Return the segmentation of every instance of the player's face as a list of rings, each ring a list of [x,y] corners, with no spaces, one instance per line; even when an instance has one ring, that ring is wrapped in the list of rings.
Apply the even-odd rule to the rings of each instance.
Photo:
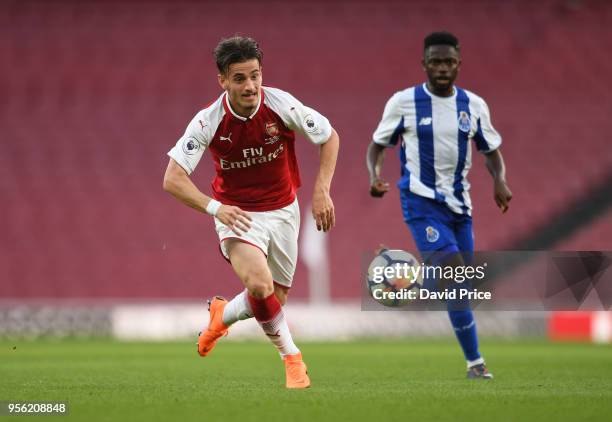
[[[222,74],[218,75],[220,84],[228,93],[230,102],[235,112],[245,117],[250,116],[255,110],[259,101],[260,89],[262,82],[262,70],[259,62],[256,58],[244,62],[231,64],[226,75]]]
[[[432,45],[425,52],[422,64],[428,78],[430,88],[432,88],[436,94],[447,95],[451,95],[453,91],[453,84],[458,74],[460,68],[461,62],[458,51],[454,47],[446,45]]]

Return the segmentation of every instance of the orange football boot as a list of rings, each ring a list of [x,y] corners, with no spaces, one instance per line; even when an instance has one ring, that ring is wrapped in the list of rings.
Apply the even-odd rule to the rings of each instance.
[[[288,355],[283,358],[285,364],[286,374],[286,387],[289,389],[301,389],[310,387],[310,381],[305,363],[303,362],[301,353],[293,355]]]
[[[225,335],[227,335],[229,327],[223,323],[223,310],[228,302],[224,297],[216,296],[208,301],[210,316],[208,327],[199,334],[198,343],[198,352],[201,357],[205,357],[211,352],[219,338]]]

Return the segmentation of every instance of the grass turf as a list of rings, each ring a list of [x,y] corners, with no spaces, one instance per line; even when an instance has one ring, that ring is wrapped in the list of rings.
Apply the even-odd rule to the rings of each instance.
[[[65,419],[96,421],[196,420],[201,421],[300,421],[349,420],[353,421],[420,420],[450,421],[465,420],[515,421],[520,420],[609,420],[612,409],[612,347],[586,344],[551,344],[543,342],[485,342],[483,348],[496,379],[490,382],[465,380],[464,365],[457,345],[450,341],[421,341],[325,343],[301,343],[314,387],[307,390],[289,391],[284,388],[284,371],[282,363],[269,344],[221,342],[209,358],[198,358],[194,343],[122,343],[111,341],[62,341],[10,342],[0,341],[0,401],[67,401],[71,412]]]

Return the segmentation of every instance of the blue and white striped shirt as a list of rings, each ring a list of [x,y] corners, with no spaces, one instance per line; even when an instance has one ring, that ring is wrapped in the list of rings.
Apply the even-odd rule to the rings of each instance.
[[[401,141],[402,176],[398,184],[400,189],[406,189],[420,196],[435,199],[446,204],[453,212],[471,215],[470,185],[466,177],[471,165],[471,148],[469,144],[470,139],[474,140],[478,151],[485,153],[490,152],[501,146],[501,137],[492,126],[488,107],[482,98],[469,91],[456,87],[453,95],[449,97],[439,97],[428,91],[425,83],[396,93],[387,102],[382,119],[373,135],[373,140],[376,144],[390,148]]]

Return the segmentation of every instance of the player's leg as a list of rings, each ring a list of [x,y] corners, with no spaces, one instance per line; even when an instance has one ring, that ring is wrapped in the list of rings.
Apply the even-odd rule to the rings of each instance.
[[[265,333],[278,350],[285,364],[286,372],[286,388],[306,388],[310,386],[310,381],[300,351],[293,341],[281,304],[276,295],[272,275],[268,266],[268,261],[261,251],[255,247],[239,241],[233,241],[228,244],[230,259],[234,270],[245,286],[248,292],[247,297],[255,318]]]
[[[439,204],[430,199],[420,197],[407,192],[402,192],[401,196],[404,218],[411,231],[416,244],[423,259],[428,265],[455,266],[465,265],[464,256],[470,260],[473,252],[473,240],[471,222],[471,218],[467,217],[458,218],[443,204]],[[476,367],[482,359],[478,350],[478,340],[474,318],[468,303],[449,300],[447,304],[448,314],[457,338],[469,366]],[[424,279],[424,288],[431,289],[447,288],[447,285],[440,285],[440,280],[430,279]]]
[[[275,212],[270,221],[270,235],[268,264],[274,283],[276,294],[281,302],[286,301],[293,279],[297,263],[298,249],[298,240],[300,217],[297,200],[292,204]],[[287,388],[303,388],[311,385],[307,372],[307,368],[302,359],[301,353],[283,357],[286,371]]]
[[[468,377],[473,378],[493,378],[484,365],[484,360],[479,352],[478,337],[475,319],[468,300],[455,299],[447,301],[447,311],[457,339],[460,345],[467,363],[468,371]],[[429,257],[425,260],[429,265],[446,267],[447,266],[457,267],[465,265],[464,255],[456,244],[451,244],[438,251],[428,252]],[[438,288],[460,289],[465,288],[469,288],[469,282],[465,281],[460,284],[452,281],[444,286],[438,285]]]
[[[473,312],[469,306],[461,306],[461,309],[453,309],[449,303],[449,309],[448,314],[458,339],[464,352],[468,370],[467,374],[469,378],[475,378],[490,379],[494,377],[486,368],[484,359],[480,353],[479,346],[477,327]],[[473,261],[474,242],[473,237],[472,219],[468,216],[456,217],[455,230],[455,236],[462,259],[466,264],[471,265]]]
[[[465,300],[456,299],[447,301],[447,308],[449,317],[458,341],[461,347],[469,367],[482,359],[478,350],[478,341],[475,322],[470,306],[469,301]],[[450,245],[443,250],[439,251],[432,255],[429,261],[433,266],[447,266],[458,267],[466,265],[457,245]],[[446,288],[458,290],[460,288],[470,288],[467,280],[460,284],[451,281],[451,285],[446,286]]]
[[[253,318],[253,313],[248,298],[248,291],[245,289],[229,301],[219,296],[213,297],[209,302],[210,317],[208,327],[199,334],[198,343],[198,351],[201,356],[207,356],[215,346],[219,338],[227,334],[229,327],[238,321]],[[270,213],[251,213],[252,221],[251,229],[240,238],[236,238],[233,232],[219,221],[215,220],[217,233],[220,239],[220,251],[223,257],[229,262],[228,242],[235,240],[240,240],[257,247],[263,252],[268,250],[269,238],[268,220]],[[281,304],[285,305],[288,289],[283,286],[274,284],[275,293]]]
[[[248,298],[248,290],[245,289],[229,301],[219,296],[212,298],[209,302],[210,319],[208,328],[199,334],[198,345],[199,354],[203,357],[207,355],[211,352],[219,338],[227,334],[229,327],[238,321],[249,319],[254,316]],[[275,294],[281,304],[284,305],[287,299],[289,288],[275,284],[274,289]]]
[[[247,298],[254,316],[266,334],[277,348],[281,356],[298,354],[299,350],[293,341],[280,302],[275,294],[274,285],[266,257],[258,248],[237,240],[232,240],[227,243],[231,263],[234,270],[248,291]]]
[[[248,293],[244,290],[230,301],[218,296],[212,298],[209,302],[210,317],[208,327],[199,334],[198,343],[198,353],[203,357],[208,355],[214,348],[219,338],[227,334],[230,325],[240,320],[252,317],[253,313],[248,300]],[[220,240],[219,250],[224,258],[231,264],[228,247],[229,243],[238,241],[247,243],[264,255],[268,248],[269,237],[265,225],[266,213],[260,213],[252,212],[251,228],[240,237],[215,217],[215,227]]]
[[[274,286],[275,294],[279,301],[283,306],[286,304],[289,292],[290,289],[288,287],[274,283]]]
[[[478,339],[476,325],[473,313],[468,303],[461,303],[449,301],[448,305],[448,313],[456,335],[458,340],[462,347],[468,368],[477,364],[484,363],[478,349]],[[458,261],[457,265],[471,264],[473,251],[473,239],[471,225],[471,219],[468,217],[458,217],[454,225],[455,237],[457,241],[457,248]]]
[[[237,295],[226,304],[223,311],[222,320],[225,326],[229,327],[230,326],[238,321],[248,319],[254,317],[248,299],[248,291],[245,289]]]
[[[248,298],[248,291],[245,289],[225,304],[223,312],[222,320],[225,326],[228,327],[239,321],[249,319],[253,317],[253,313]],[[288,288],[275,284],[274,286],[275,294],[282,306],[286,303],[288,292]],[[216,298],[212,300],[220,300]]]

